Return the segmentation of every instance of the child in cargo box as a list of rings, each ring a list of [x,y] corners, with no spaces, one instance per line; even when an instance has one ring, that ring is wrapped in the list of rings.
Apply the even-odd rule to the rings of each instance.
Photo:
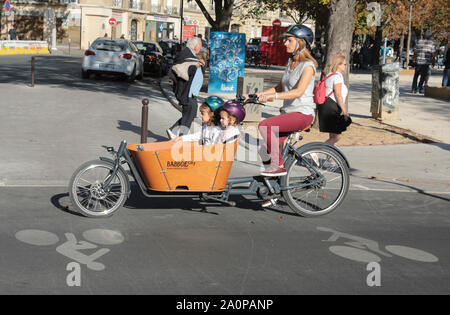
[[[246,113],[244,107],[240,103],[236,101],[230,100],[223,104],[220,110],[220,123],[223,129],[220,136],[220,142],[223,143],[234,140],[236,136],[240,136],[240,131],[238,127],[240,123],[244,120]]]
[[[221,133],[222,131],[220,127],[216,125],[216,121],[214,112],[219,109],[224,102],[220,97],[214,96],[209,96],[205,101],[199,108],[200,112],[200,117],[202,121],[202,130],[198,132],[191,134],[186,135],[176,138],[175,141],[192,142],[198,141],[202,145],[209,145],[216,144],[221,142]]]

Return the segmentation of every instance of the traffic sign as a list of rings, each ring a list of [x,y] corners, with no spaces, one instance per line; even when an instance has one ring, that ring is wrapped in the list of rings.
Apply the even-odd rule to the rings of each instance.
[[[11,5],[9,0],[7,0],[5,3],[5,8],[6,12],[10,12],[11,9]]]
[[[109,19],[109,23],[112,27],[113,26],[117,25],[117,20],[115,18],[111,18]]]
[[[275,19],[272,23],[273,26],[280,27],[281,25],[281,21],[279,19]]]

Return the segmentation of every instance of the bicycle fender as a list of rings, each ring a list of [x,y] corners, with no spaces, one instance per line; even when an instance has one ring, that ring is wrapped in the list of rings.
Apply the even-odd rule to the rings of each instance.
[[[335,146],[332,145],[324,142],[312,142],[304,145],[303,145],[297,149],[296,150],[296,154],[297,152],[300,156],[300,151],[315,146],[319,145],[321,146],[325,146],[335,151],[343,158],[346,163],[348,168],[350,169],[350,165],[347,158],[341,150]]]
[[[111,163],[111,164],[115,165],[115,161],[109,158],[103,157],[99,157],[100,160]],[[123,167],[119,164],[118,168],[119,166],[119,170],[120,169],[125,173],[123,174],[127,174],[127,173]],[[129,182],[128,175],[127,177],[127,178]]]

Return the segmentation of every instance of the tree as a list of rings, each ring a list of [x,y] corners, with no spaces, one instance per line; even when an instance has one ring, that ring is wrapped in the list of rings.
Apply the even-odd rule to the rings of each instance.
[[[354,28],[354,13],[357,0],[330,0],[330,15],[328,25],[328,33],[326,54],[327,56],[326,65],[330,64],[330,56],[337,54],[341,54],[345,56],[347,61],[347,70],[350,70],[350,55],[353,36]],[[348,85],[348,75],[349,71],[346,71],[345,80]]]
[[[296,24],[302,24],[309,20],[314,20],[316,28],[316,35],[326,33],[326,27],[328,22],[329,12],[328,4],[330,0],[286,0],[282,1],[278,0],[248,0],[243,2],[241,6],[246,10],[246,17],[257,18],[262,14],[269,11],[281,10],[285,15],[290,17]],[[320,41],[320,37],[315,40]]]
[[[215,20],[211,15],[205,7],[201,0],[188,0],[188,2],[195,1],[212,28],[212,31],[228,32],[230,26],[231,20],[233,13],[235,0],[214,0]]]

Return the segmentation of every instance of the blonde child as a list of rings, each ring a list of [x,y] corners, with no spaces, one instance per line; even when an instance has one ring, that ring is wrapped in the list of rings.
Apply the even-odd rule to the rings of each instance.
[[[234,139],[235,137],[240,135],[240,131],[238,127],[240,123],[244,120],[246,112],[243,106],[238,102],[231,100],[224,103],[220,109],[220,123],[223,129],[220,136],[220,142],[223,143]]]
[[[221,128],[216,125],[215,112],[224,102],[220,97],[214,96],[209,96],[205,101],[199,108],[200,112],[200,117],[202,121],[202,130],[198,132],[191,134],[186,135],[176,138],[175,141],[192,142],[198,141],[202,145],[208,145],[220,143],[221,132]]]

